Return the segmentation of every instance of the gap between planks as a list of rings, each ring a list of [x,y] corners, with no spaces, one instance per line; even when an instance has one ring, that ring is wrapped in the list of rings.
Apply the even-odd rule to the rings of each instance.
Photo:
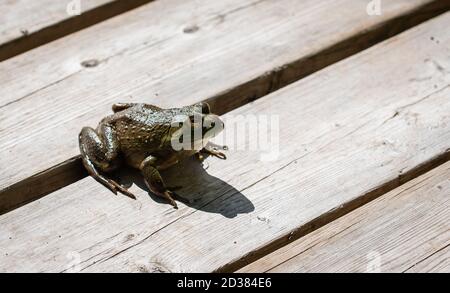
[[[370,47],[375,44],[382,41],[433,17],[441,14],[450,8],[450,1],[444,1],[436,1],[421,5],[408,12],[383,21],[363,30],[356,34],[320,50],[313,55],[303,56],[287,64],[283,64],[265,73],[234,87],[206,99],[217,114],[223,114],[255,100],[292,83],[325,67],[337,62]],[[69,159],[9,186],[0,191],[0,214],[5,213],[48,194],[81,179],[87,175],[82,167],[80,158],[79,156]]]
[[[21,36],[0,44],[0,62],[26,52],[40,46],[81,30],[98,23],[131,10],[148,3],[157,0],[113,0],[83,12],[79,15],[69,16],[56,22],[32,32],[28,33],[26,25],[22,28],[23,32]],[[13,10],[7,13],[15,13]],[[67,5],[71,0],[67,0]],[[47,5],[55,5],[51,3]],[[44,6],[42,9],[46,9]]]

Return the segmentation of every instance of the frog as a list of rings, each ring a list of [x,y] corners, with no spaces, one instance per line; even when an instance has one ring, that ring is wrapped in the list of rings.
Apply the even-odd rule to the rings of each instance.
[[[165,199],[176,209],[179,208],[174,198],[179,197],[173,189],[167,187],[161,175],[161,171],[165,170],[194,155],[200,160],[204,159],[204,154],[226,159],[226,155],[219,151],[217,147],[209,147],[208,142],[224,129],[224,123],[219,116],[212,113],[210,105],[206,101],[188,106],[164,109],[151,104],[141,103],[117,103],[112,105],[112,113],[101,120],[95,129],[87,126],[82,128],[78,138],[82,162],[89,175],[109,189],[115,194],[121,193],[135,200],[136,196],[107,175],[125,164],[140,171],[150,192]],[[188,147],[174,147],[174,141],[182,141],[185,137]],[[200,133],[200,135],[181,135],[187,133]]]

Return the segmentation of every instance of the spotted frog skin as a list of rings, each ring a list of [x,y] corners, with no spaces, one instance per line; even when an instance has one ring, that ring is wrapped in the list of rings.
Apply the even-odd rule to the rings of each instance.
[[[222,121],[217,115],[211,114],[208,103],[201,103],[180,108],[163,109],[153,105],[141,103],[119,103],[112,106],[113,114],[102,119],[96,129],[89,127],[83,127],[79,135],[79,145],[83,164],[92,177],[115,193],[120,192],[135,199],[134,195],[125,188],[113,180],[105,176],[105,173],[115,170],[124,163],[140,170],[150,191],[166,199],[177,209],[177,205],[174,199],[175,193],[166,187],[159,171],[169,168],[180,161],[195,154],[201,157],[200,153],[206,153],[226,160],[225,154],[212,149],[205,148],[207,141],[218,134],[225,127]],[[200,136],[191,135],[189,143],[192,147],[176,150],[172,145],[172,139],[178,135],[182,129],[182,125],[188,125],[189,132],[202,131]]]

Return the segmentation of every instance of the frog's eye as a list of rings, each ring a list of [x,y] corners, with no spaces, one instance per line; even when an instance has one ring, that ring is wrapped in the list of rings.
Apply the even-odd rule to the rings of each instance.
[[[205,114],[210,114],[211,112],[211,110],[209,104],[205,102],[203,102],[202,104],[201,102],[202,109],[202,113]]]
[[[210,105],[208,103],[204,102],[201,102],[196,104],[195,103],[196,111],[201,111],[202,114],[210,114],[211,112]]]

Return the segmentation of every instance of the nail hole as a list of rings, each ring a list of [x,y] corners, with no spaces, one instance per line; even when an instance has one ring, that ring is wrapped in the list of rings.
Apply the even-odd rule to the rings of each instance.
[[[29,31],[26,29],[20,29],[21,34],[24,36],[28,36],[29,35]]]
[[[98,66],[99,62],[99,61],[95,59],[91,59],[89,60],[83,61],[81,64],[83,67],[90,68]]]
[[[197,25],[193,25],[191,26],[185,27],[183,30],[183,32],[188,34],[193,33],[199,30],[199,27]]]

